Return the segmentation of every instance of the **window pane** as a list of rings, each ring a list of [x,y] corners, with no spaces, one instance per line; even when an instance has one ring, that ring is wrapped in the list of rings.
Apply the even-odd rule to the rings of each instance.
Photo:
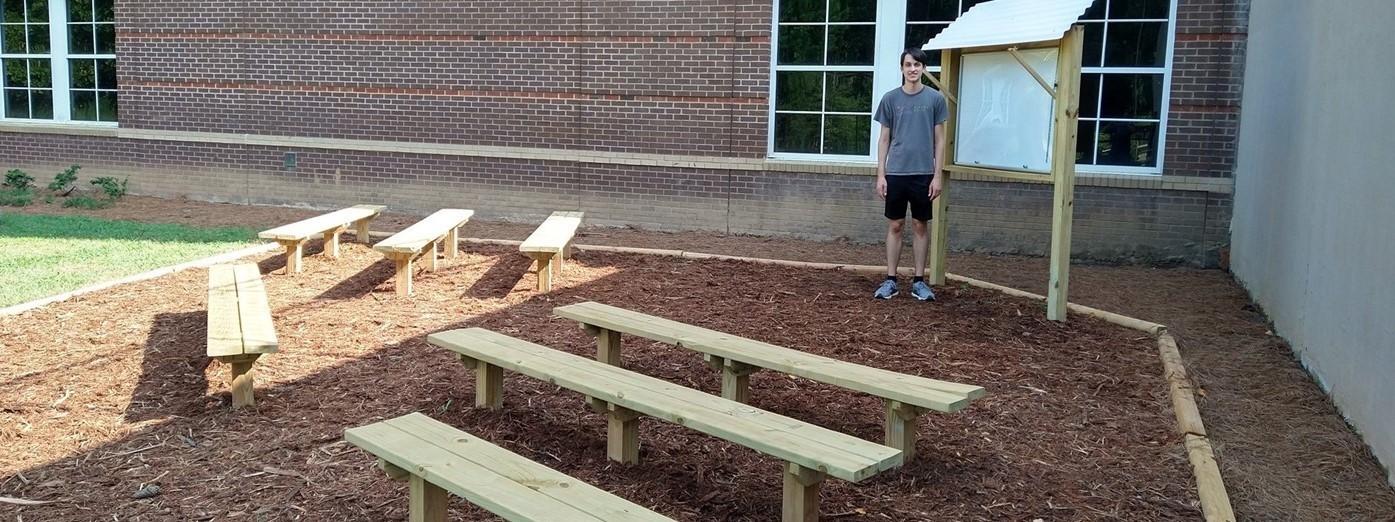
[[[1160,117],[1162,85],[1163,74],[1104,74],[1102,81],[1102,89],[1101,118],[1156,119]]]
[[[1097,124],[1098,123],[1094,121],[1083,120],[1078,122],[1077,138],[1075,160],[1077,164],[1094,164],[1093,152],[1095,149],[1095,143]]]
[[[1081,76],[1079,107],[1080,110],[1079,117],[1086,118],[1094,118],[1098,116],[1098,105],[1100,93],[1100,74],[1094,73],[1082,73]]]
[[[876,16],[877,4],[876,0],[829,0],[829,22],[875,22]]]
[[[1168,19],[1170,0],[1112,0],[1110,7],[1110,19]]]
[[[91,24],[69,24],[69,52],[73,54],[93,54],[95,50]]]
[[[94,61],[89,59],[70,59],[70,82],[72,88],[91,89],[96,88]]]
[[[47,23],[49,19],[47,0],[28,0],[28,23]],[[7,3],[16,0],[6,0]]]
[[[1156,167],[1156,135],[1157,124],[1150,122],[1100,122],[1100,136],[1098,164],[1105,165],[1133,166]]]
[[[941,32],[949,25],[947,24],[915,24],[913,25],[908,25],[906,31],[906,38],[903,48],[919,48]],[[927,54],[931,54],[930,61],[934,63],[926,63],[927,67],[939,66],[939,51],[927,51]]]
[[[31,91],[32,105],[32,118],[37,119],[53,119],[53,99],[51,90],[45,89]]]
[[[835,25],[829,27],[829,46],[828,65],[874,65],[875,40],[876,34],[874,25]]]
[[[777,63],[781,65],[823,65],[824,45],[824,26],[780,26],[779,31],[779,47]]]
[[[28,91],[21,89],[5,89],[5,117],[12,118],[29,118]]]
[[[97,121],[97,112],[96,93],[89,91],[71,91],[72,108],[72,119],[76,120],[91,121]]]
[[[99,54],[115,54],[115,28],[114,24],[96,24],[96,52]]]
[[[1106,53],[1104,65],[1112,67],[1162,67],[1166,48],[1166,22],[1128,22],[1126,23],[1109,23],[1108,37],[1105,43]]]
[[[828,97],[826,110],[830,112],[857,112],[870,113],[872,100],[872,73],[848,72],[829,72],[828,77]]]
[[[1104,24],[1100,23],[1084,23],[1084,33],[1082,45],[1082,67],[1097,67],[1101,65],[1102,61],[1104,41]]]
[[[114,17],[113,0],[95,0],[95,21],[102,22],[114,22]]]
[[[956,19],[958,15],[958,0],[910,0],[907,4],[907,21],[925,21],[950,22]]]
[[[3,22],[8,23],[21,23],[25,22],[24,4],[22,1],[6,0],[2,0],[0,3],[3,7]]]
[[[1081,19],[1084,20],[1100,20],[1104,19],[1105,11],[1107,0],[1095,0],[1091,6],[1087,9]]]
[[[4,61],[5,87],[27,87],[29,84],[28,78],[27,61],[22,59],[8,59]]]
[[[117,88],[116,60],[112,59],[102,59],[97,61],[97,88],[113,90]]]
[[[52,83],[51,68],[49,60],[45,59],[28,59],[29,69],[29,75],[30,87],[37,88],[52,88]]]
[[[49,24],[30,24],[28,27],[28,38],[29,48],[28,52],[34,54],[43,54],[48,53],[50,48],[49,39]]]
[[[7,53],[21,54],[27,52],[26,43],[25,26],[21,25],[0,25],[0,51]]]
[[[109,121],[113,122],[117,121],[117,92],[98,92],[98,108],[99,116],[101,121]]]
[[[962,0],[962,10],[959,16],[962,16],[963,12],[966,12],[976,5],[987,1],[989,0]]]
[[[776,80],[776,111],[818,111],[822,105],[823,87],[823,72],[778,72]]]
[[[825,118],[826,127],[825,131],[824,154],[868,155],[870,148],[870,116],[854,116],[830,115]]]
[[[68,9],[69,22],[89,22],[93,21],[91,2],[90,0],[69,0]]]
[[[779,22],[825,22],[825,0],[780,0],[780,9]]]
[[[775,152],[819,153],[820,116],[816,114],[777,114],[775,125]]]

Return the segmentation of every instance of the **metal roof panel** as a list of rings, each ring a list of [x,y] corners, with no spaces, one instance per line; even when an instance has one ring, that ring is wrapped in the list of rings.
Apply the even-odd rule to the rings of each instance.
[[[923,46],[923,50],[937,50],[1005,45],[1060,39],[1069,28],[1090,6],[1094,0],[993,0],[975,5]]]

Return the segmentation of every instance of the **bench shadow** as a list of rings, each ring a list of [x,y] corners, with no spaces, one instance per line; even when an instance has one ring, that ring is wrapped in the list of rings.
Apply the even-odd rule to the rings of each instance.
[[[206,349],[207,313],[203,311],[157,314],[152,322],[142,354],[141,373],[124,416],[127,423],[176,416],[195,415],[203,411],[204,395],[209,386],[204,371],[213,359],[208,358]]]
[[[531,258],[514,253],[502,255],[491,255],[490,259],[495,260],[494,264],[465,291],[464,295],[470,297],[478,299],[499,299],[508,295],[525,276],[533,263]]]
[[[395,266],[392,260],[384,258],[378,260],[351,276],[341,281],[314,298],[334,300],[360,298],[370,293],[384,282],[394,279],[395,273]]]

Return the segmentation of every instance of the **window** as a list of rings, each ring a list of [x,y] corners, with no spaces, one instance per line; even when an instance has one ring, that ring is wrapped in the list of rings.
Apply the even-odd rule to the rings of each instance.
[[[0,119],[11,120],[116,122],[118,114],[113,0],[0,0],[0,88],[4,89],[0,101]]]
[[[879,127],[870,117],[881,94],[899,85],[897,60],[902,49],[924,44],[970,8],[987,0],[779,0],[776,15],[770,151],[773,158],[874,160],[874,140]],[[1082,171],[1161,173],[1161,156],[1170,71],[1172,0],[1096,0],[1080,19],[1085,30],[1076,161]],[[928,72],[938,75],[940,53],[931,51]]]

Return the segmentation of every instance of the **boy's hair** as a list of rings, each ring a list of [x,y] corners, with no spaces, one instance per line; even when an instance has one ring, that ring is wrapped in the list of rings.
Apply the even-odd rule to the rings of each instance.
[[[913,59],[923,65],[928,65],[928,55],[921,48],[912,47],[904,50],[900,57],[899,61],[903,64],[905,59],[908,55]]]

